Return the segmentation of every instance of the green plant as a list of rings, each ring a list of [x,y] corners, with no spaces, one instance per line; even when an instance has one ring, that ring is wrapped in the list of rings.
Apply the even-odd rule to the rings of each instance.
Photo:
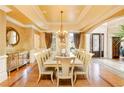
[[[120,25],[120,29],[118,33],[115,33],[116,36],[121,38],[121,40],[124,36],[124,25]]]

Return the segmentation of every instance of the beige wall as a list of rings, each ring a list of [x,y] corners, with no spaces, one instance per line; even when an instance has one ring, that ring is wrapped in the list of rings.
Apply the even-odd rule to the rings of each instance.
[[[25,28],[25,32],[28,32],[24,35],[28,37],[25,37],[26,40],[27,38],[27,42],[24,43],[25,48],[29,49],[33,49],[33,43],[34,45],[33,40],[33,33],[34,35],[33,30],[32,28]]]
[[[40,38],[41,36],[40,40],[41,38],[40,42],[41,40],[41,46],[39,47],[44,48],[46,48],[45,37],[45,33],[40,33]]]
[[[14,47],[15,50],[29,50],[34,48],[34,43],[35,45],[34,41],[35,43],[34,38],[34,36],[35,34],[40,36],[40,40],[39,41],[40,43],[39,48],[45,48],[46,47],[45,42],[45,36],[44,32],[39,32],[31,28],[23,28],[16,25],[12,23],[7,21],[7,26],[10,26],[16,29],[20,36],[20,40],[18,44],[15,46]]]
[[[6,47],[7,49],[6,40],[6,27],[12,27],[19,33],[20,39],[19,43],[12,48],[15,50],[30,50],[34,48],[34,34],[36,34],[40,36],[40,41],[39,39],[40,43],[39,48],[46,48],[45,38],[45,34],[44,31],[39,32],[31,28],[24,28],[20,26],[13,24],[12,22],[6,21],[6,13],[2,11],[0,11],[0,55],[2,55],[6,54]]]
[[[0,55],[5,55],[6,53],[6,14],[4,12],[0,11]]]
[[[12,23],[7,21],[7,26],[10,27],[14,27],[12,28],[17,29],[15,30],[19,33],[20,39],[19,43],[13,47],[15,50],[29,50],[33,48],[33,41],[32,43],[33,36],[32,38],[33,33],[32,35],[33,30],[30,28],[23,28]]]

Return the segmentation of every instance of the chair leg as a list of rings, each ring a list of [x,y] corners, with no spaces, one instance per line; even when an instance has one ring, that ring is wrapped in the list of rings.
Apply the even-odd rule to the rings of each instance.
[[[40,73],[37,81],[37,85],[39,83],[41,76],[41,75]]]
[[[71,80],[72,88],[73,86],[73,78],[72,76]]]
[[[59,85],[59,78],[57,78],[57,88]]]
[[[51,75],[51,80],[54,85],[53,76],[53,72]]]
[[[77,76],[78,75],[74,74],[74,84],[76,82]]]

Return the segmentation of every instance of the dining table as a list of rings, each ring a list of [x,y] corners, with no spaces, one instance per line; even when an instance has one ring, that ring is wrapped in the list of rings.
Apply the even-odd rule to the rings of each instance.
[[[75,66],[82,66],[83,65],[83,61],[82,63],[79,59],[77,59],[75,55],[71,53],[67,54],[69,55],[56,55],[52,58],[51,58],[45,62],[44,61],[44,66],[47,67],[57,67],[57,62],[56,57],[61,56],[64,58],[65,57],[71,57],[69,58],[74,57],[75,57],[75,60],[73,64]]]

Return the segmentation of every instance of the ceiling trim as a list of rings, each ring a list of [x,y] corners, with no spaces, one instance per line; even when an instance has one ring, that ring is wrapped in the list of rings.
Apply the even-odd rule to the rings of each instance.
[[[75,21],[77,22],[63,22],[63,24],[78,24],[86,15],[91,8],[93,6],[89,5],[87,6],[85,6],[84,10],[83,8],[80,14],[77,18],[78,20]],[[49,26],[51,24],[57,25],[55,24],[61,24],[61,22],[53,22],[47,21],[42,12],[40,11],[42,11],[38,6],[34,6],[37,7],[35,8],[39,10],[40,9],[39,13],[41,13],[39,15],[43,17],[43,18]]]
[[[8,21],[18,26],[26,28],[30,28],[34,29],[39,32],[40,32],[42,31],[35,26],[31,24],[26,25],[20,22],[15,19],[11,18],[13,17],[7,16],[6,17],[7,21]]]
[[[87,6],[85,6],[85,7],[80,14],[76,23],[78,23],[76,24],[80,23],[80,21],[82,21],[87,14],[91,8],[93,6],[89,5]]]
[[[7,13],[12,11],[10,8],[4,5],[1,5],[0,7],[0,11],[1,10]]]
[[[94,20],[95,23],[93,25],[92,23],[87,26],[84,28],[82,28],[84,31],[92,27],[92,26],[97,24],[104,20],[108,17],[113,15],[115,13],[123,9],[124,7],[121,6],[117,7],[112,9],[114,10],[108,11],[109,12],[105,14],[100,16],[99,18],[102,18],[98,20]]]
[[[42,11],[38,10],[40,9],[36,7],[38,6],[31,5],[30,7],[26,6],[21,7],[23,6],[21,6],[15,5],[13,6],[17,9],[23,14],[27,17],[37,26],[42,29],[47,29],[48,27],[46,23],[46,22],[42,16],[41,18],[40,12]],[[25,10],[25,8],[26,8],[26,9]]]
[[[41,21],[42,19],[44,23],[47,23],[47,21],[44,16],[42,12],[41,13],[42,10],[37,6],[32,6],[32,8],[37,15],[41,18]]]
[[[93,19],[82,25],[82,22],[81,24],[80,22],[81,25],[79,25],[79,29],[81,26],[81,28],[85,28],[92,24],[92,23],[95,24],[93,23],[98,21],[98,19],[102,18],[103,15],[106,15],[106,11],[107,12],[111,11],[111,9],[107,10],[104,10],[103,13],[99,14],[101,15],[95,15],[97,16]]]

